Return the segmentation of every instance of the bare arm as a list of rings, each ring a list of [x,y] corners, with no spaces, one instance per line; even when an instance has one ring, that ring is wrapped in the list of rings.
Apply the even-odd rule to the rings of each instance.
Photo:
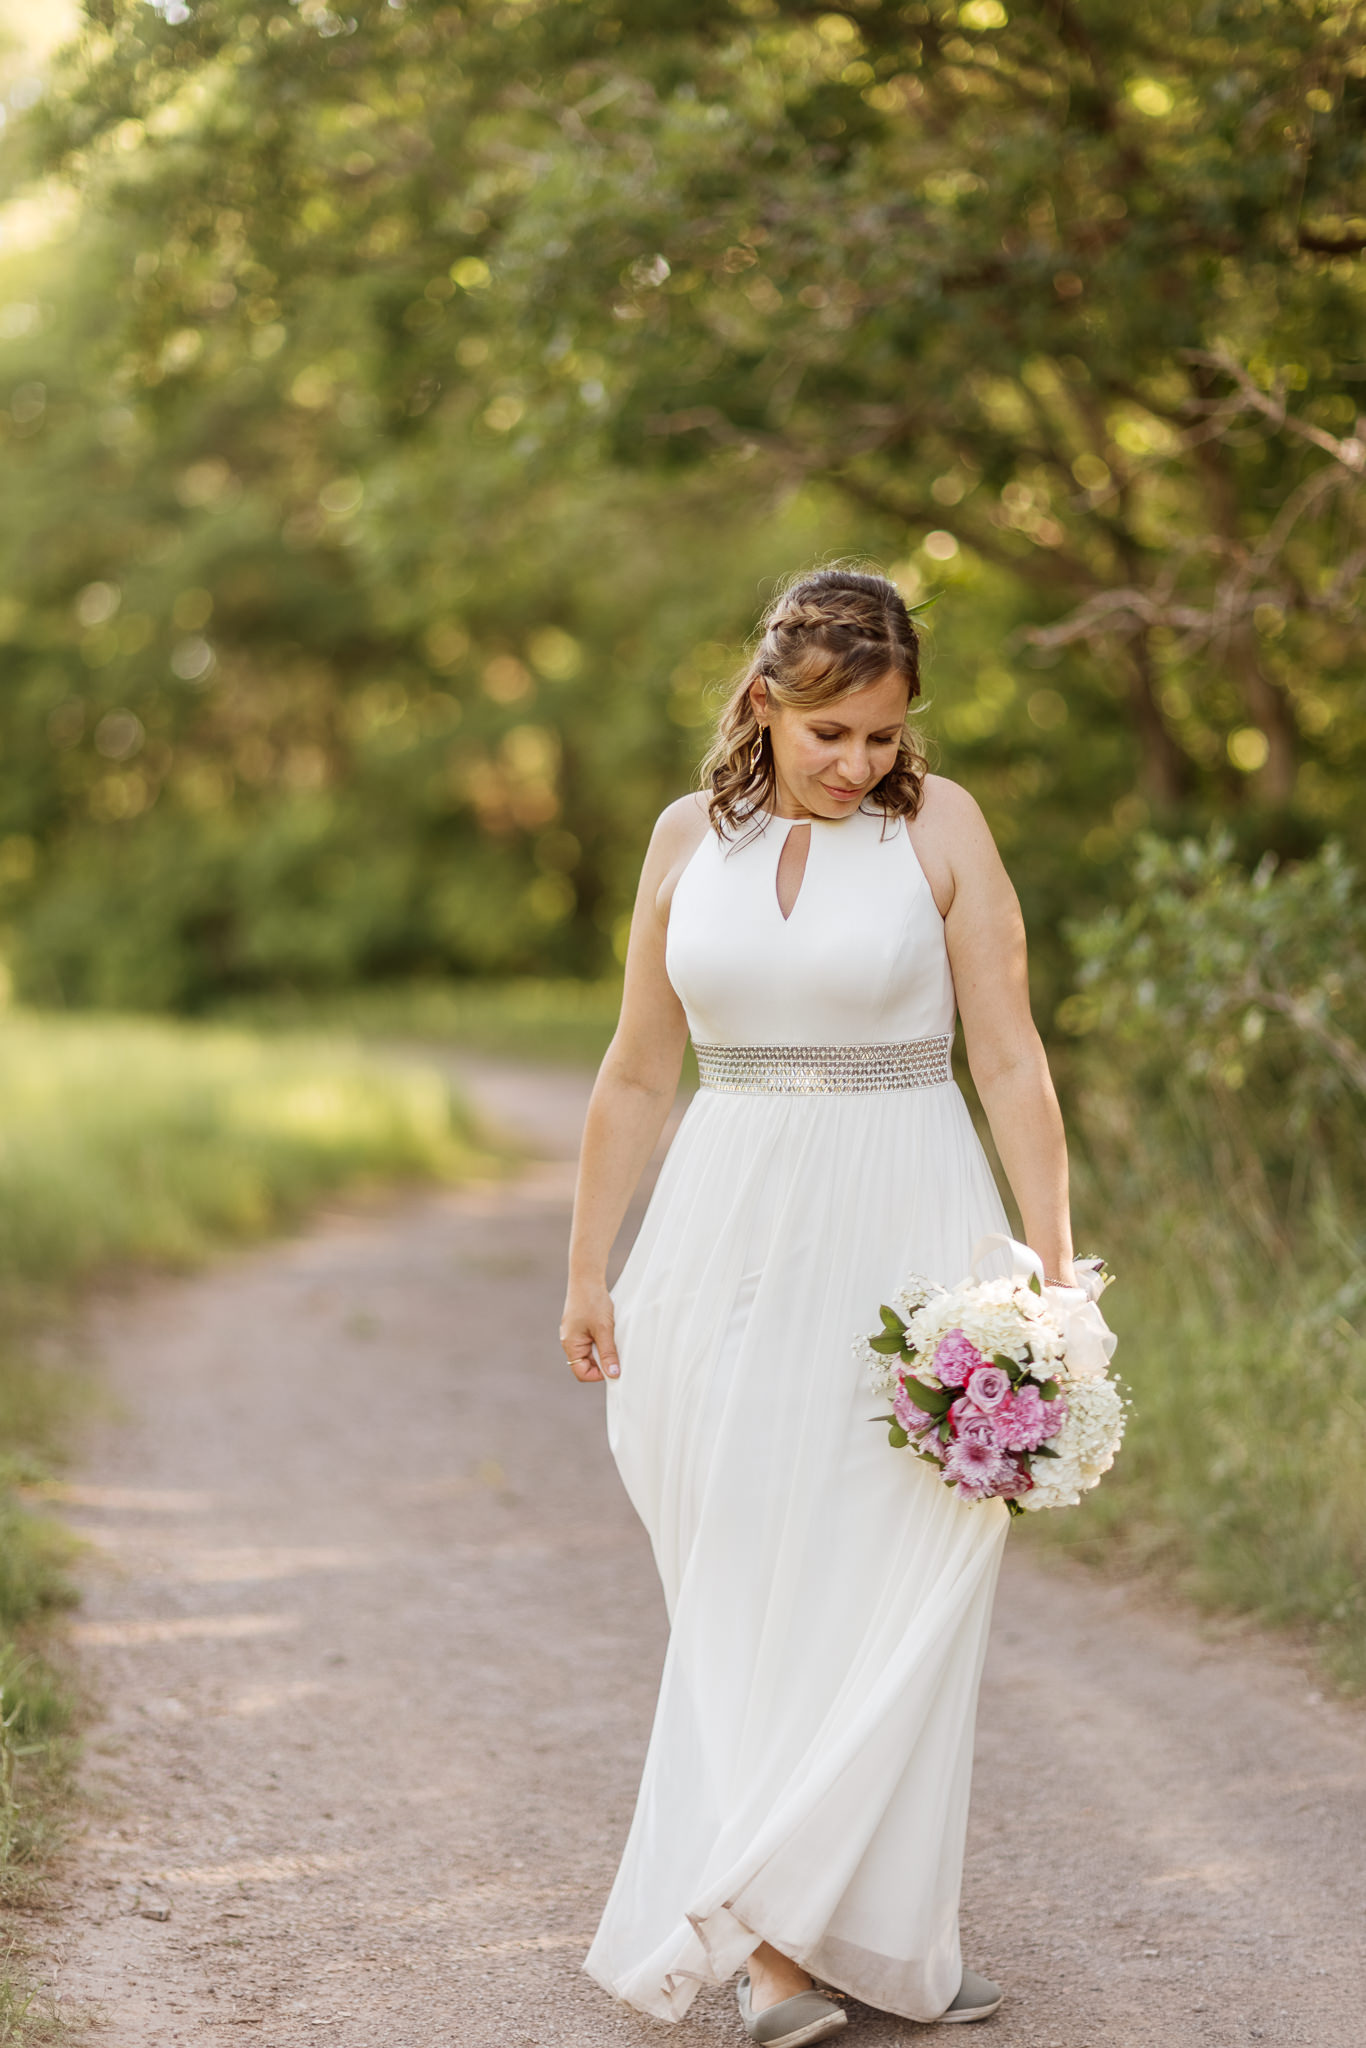
[[[647,852],[633,912],[620,1020],[598,1075],[589,1105],[579,1162],[569,1256],[569,1281],[560,1339],[575,1376],[586,1382],[617,1376],[619,1368],[606,1275],[607,1259],[632,1195],[656,1143],[675,1096],[687,1037],[686,1016],[665,972],[665,937],[673,887],[708,825],[699,800],[687,797],[661,815]]]
[[[1028,992],[1025,933],[1017,898],[980,809],[966,791],[938,777],[930,777],[924,809],[912,828],[914,841],[941,910],[970,1070],[1020,1213],[1026,1240],[1043,1262],[1047,1279],[1073,1284],[1067,1153],[1061,1116],[1044,1049],[1032,1017]]]

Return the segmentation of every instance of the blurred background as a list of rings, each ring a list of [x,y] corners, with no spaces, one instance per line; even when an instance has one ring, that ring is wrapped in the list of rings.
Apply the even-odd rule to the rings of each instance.
[[[41,1279],[59,1252],[22,1252],[36,1159],[83,1100],[114,1189],[134,1178],[161,1220],[134,1244],[93,1223],[84,1267],[266,1222],[322,1175],[465,1170],[476,1142],[458,1107],[406,1097],[370,1041],[482,1043],[529,1057],[590,1059],[610,1034],[627,914],[650,822],[690,782],[717,700],[778,577],[836,555],[875,561],[914,599],[934,593],[923,727],[940,768],[978,796],[1004,850],[1032,931],[1036,1002],[1075,1135],[1079,1235],[1121,1272],[1110,1304],[1138,1405],[1121,1468],[1051,1540],[1310,1633],[1345,1682],[1366,1681],[1366,1207],[1361,1146],[1366,1044],[1364,503],[1366,468],[1366,9],[1352,0],[861,0],[841,12],[756,0],[56,0],[0,6],[0,449],[0,951],[8,997],[9,1133],[0,1161],[0,1260]],[[215,1119],[246,1190],[235,1208],[166,1164]],[[281,1194],[267,1094],[313,1162]],[[314,1076],[312,1121],[272,1061]]]

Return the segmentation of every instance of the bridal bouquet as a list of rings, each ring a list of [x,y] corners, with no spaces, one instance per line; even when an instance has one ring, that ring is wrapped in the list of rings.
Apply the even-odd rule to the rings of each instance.
[[[912,1277],[881,1311],[882,1330],[855,1343],[878,1394],[890,1399],[889,1442],[929,1460],[964,1502],[1004,1497],[1012,1514],[1076,1504],[1112,1465],[1124,1431],[1124,1401],[1107,1368],[1116,1344],[1096,1304],[1109,1279],[1101,1259],[1077,1260],[1078,1289],[1043,1288],[1043,1268],[1032,1250],[996,1236],[978,1243],[971,1277],[952,1288]],[[981,1257],[997,1243],[1010,1247],[1013,1271],[1009,1279],[981,1281],[974,1276]]]

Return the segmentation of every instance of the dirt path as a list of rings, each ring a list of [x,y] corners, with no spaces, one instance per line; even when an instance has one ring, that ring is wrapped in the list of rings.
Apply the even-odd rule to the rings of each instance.
[[[98,2009],[109,2048],[251,2038],[278,2048],[603,2048],[671,2039],[680,2048],[741,2041],[728,1992],[707,1994],[673,2034],[612,2004],[578,1971],[630,1813],[665,1635],[648,1547],[620,1492],[602,1439],[600,1393],[576,1387],[560,1364],[554,1336],[580,1084],[476,1062],[470,1072],[485,1101],[542,1136],[543,1162],[515,1182],[327,1216],[305,1237],[99,1309],[94,1337],[126,1415],[94,1440],[67,1509],[97,1545],[78,1633],[108,1711],[89,1743],[90,1820],[54,1932],[54,1979],[68,2005]],[[1009,1986],[1009,2003],[979,2037],[1002,2048],[1160,2048],[1259,2041],[1355,2048],[1362,2035],[1361,1929],[1366,1902],[1366,1716],[1319,1700],[1292,1656],[1254,1640],[1220,1641],[1132,1596],[1039,1564],[1012,1544],[984,1695],[966,1897],[969,1958]],[[859,2041],[880,2048],[927,2033],[853,2008]]]

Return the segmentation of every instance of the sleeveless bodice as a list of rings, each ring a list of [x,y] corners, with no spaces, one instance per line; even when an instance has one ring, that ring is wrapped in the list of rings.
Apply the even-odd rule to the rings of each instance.
[[[709,829],[676,885],[669,918],[665,964],[696,1044],[829,1046],[915,1040],[953,1032],[956,1006],[942,920],[902,819],[886,820],[879,811],[861,810],[844,820],[812,822],[807,864],[798,896],[786,921],[777,899],[777,866],[792,820],[770,815],[757,835],[726,841]]]

